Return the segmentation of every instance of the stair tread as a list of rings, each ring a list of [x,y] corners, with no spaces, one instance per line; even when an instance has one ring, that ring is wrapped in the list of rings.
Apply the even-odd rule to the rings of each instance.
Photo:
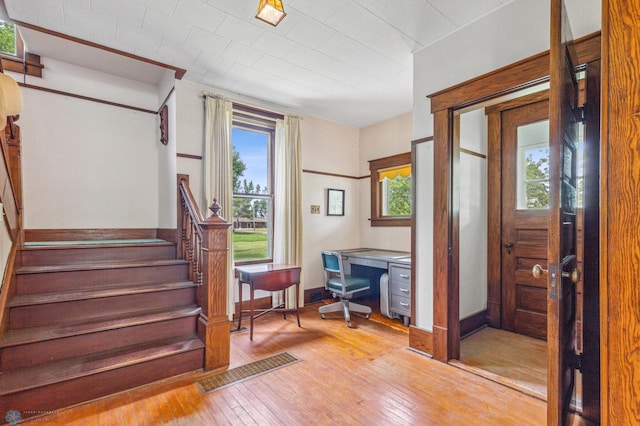
[[[178,265],[188,263],[185,259],[161,259],[159,260],[140,260],[128,262],[124,261],[116,261],[69,264],[58,265],[38,266],[22,266],[16,270],[16,275],[25,274],[32,274],[54,272],[62,272],[86,270],[119,269],[137,267],[159,266],[168,265]]]
[[[117,240],[85,240],[63,241],[51,241],[25,242],[21,250],[63,249],[74,248],[85,248],[89,249],[94,248],[117,247],[132,247],[139,246],[143,247],[156,246],[168,246],[175,245],[175,243],[160,239],[153,239],[149,240],[139,239],[123,239]]]
[[[121,349],[61,360],[41,365],[0,373],[0,396],[74,379],[157,359],[184,352],[204,348],[204,344],[194,335],[189,335],[137,345]]]
[[[64,302],[70,301],[111,297],[130,294],[148,293],[162,291],[167,291],[196,286],[192,281],[180,281],[178,282],[147,284],[129,284],[121,286],[100,287],[69,291],[44,293],[15,295],[8,304],[9,308],[24,306]]]
[[[123,314],[116,316],[102,318],[94,320],[50,326],[45,326],[11,330],[6,332],[0,344],[0,348],[15,346],[37,342],[116,329],[121,328],[169,320],[184,317],[196,315],[201,312],[201,308],[196,305],[192,305],[175,308],[147,311],[142,311],[130,314]]]

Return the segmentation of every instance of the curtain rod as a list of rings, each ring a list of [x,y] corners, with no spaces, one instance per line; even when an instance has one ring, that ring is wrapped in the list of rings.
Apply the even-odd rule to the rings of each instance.
[[[245,104],[228,99],[233,104],[234,108],[245,112],[254,113],[271,118],[278,119],[285,119],[285,114],[268,110],[250,105]],[[202,92],[203,99],[210,97],[217,99],[227,99],[224,95],[218,94],[214,94],[206,92]],[[302,116],[298,114],[287,114],[291,117],[294,117],[303,120]]]
[[[271,118],[278,119],[284,119],[284,114],[277,113],[259,108],[239,103],[233,102],[233,108],[243,112],[251,113]]]

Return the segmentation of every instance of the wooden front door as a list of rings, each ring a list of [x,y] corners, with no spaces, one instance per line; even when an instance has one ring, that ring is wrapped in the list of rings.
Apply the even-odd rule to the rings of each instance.
[[[501,126],[502,140],[502,280],[502,328],[541,339],[546,339],[547,327],[547,286],[544,280],[535,279],[531,272],[534,265],[540,264],[543,268],[547,267],[548,221],[549,193],[549,104],[547,99],[502,112]]]
[[[576,283],[579,279],[577,268],[577,246],[576,242],[577,214],[576,202],[577,186],[577,126],[581,113],[578,107],[578,84],[575,69],[576,59],[571,32],[563,0],[551,0],[551,18],[549,126],[550,156],[550,177],[548,271],[545,275],[548,288],[547,310],[548,314],[548,395],[547,408],[549,425],[563,425],[571,422],[570,407],[575,382],[576,354],[575,324],[576,320]],[[538,275],[542,275],[542,268],[537,268]]]

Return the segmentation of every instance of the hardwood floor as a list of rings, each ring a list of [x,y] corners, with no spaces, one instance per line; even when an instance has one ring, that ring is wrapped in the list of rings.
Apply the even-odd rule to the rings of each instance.
[[[339,314],[327,315],[326,321],[319,318],[316,304],[303,308],[301,318],[302,328],[298,328],[293,315],[284,320],[281,316],[269,315],[256,320],[253,341],[249,340],[248,332],[233,333],[231,337],[231,368],[287,350],[302,361],[204,395],[200,393],[194,382],[206,374],[193,373],[71,408],[34,420],[39,424],[91,425],[149,425],[162,424],[183,425],[226,424],[233,425],[308,424],[427,425],[462,424],[485,425],[544,425],[546,420],[546,404],[538,399],[437,361],[408,349],[408,334],[353,314],[354,329],[349,329]]]
[[[451,361],[455,365],[495,381],[506,384],[545,401],[547,393],[547,342],[542,340],[504,330],[486,327],[467,337],[461,341],[461,355],[459,361]]]
[[[461,355],[460,360],[452,360],[449,364],[520,391],[543,401],[547,400],[547,342],[542,340],[504,330],[486,327],[464,338],[461,342]],[[576,382],[572,405],[578,413],[582,411],[582,378],[580,373],[576,371]],[[573,426],[593,424],[576,415]]]

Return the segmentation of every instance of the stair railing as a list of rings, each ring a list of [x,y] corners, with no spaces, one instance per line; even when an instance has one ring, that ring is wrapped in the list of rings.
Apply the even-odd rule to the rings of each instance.
[[[23,219],[21,155],[21,143],[20,128],[15,122],[19,119],[19,115],[6,117],[6,125],[0,129],[0,201],[1,205],[0,210],[1,217],[0,221],[5,221],[0,226],[6,226],[12,246],[5,265],[0,265],[0,271],[4,271],[4,278],[0,278],[0,338],[8,328],[8,314],[7,301],[8,295],[12,293],[14,280],[14,268],[17,256],[17,248],[23,244],[24,240]],[[5,72],[0,60],[0,74]]]
[[[8,117],[7,121],[7,125],[0,134],[0,185],[6,192],[0,194],[0,201],[2,204],[7,223],[10,236],[14,245],[22,245],[22,201],[20,151],[20,129],[14,122],[16,117]]]
[[[204,367],[205,371],[228,368],[230,357],[230,328],[227,310],[227,262],[228,250],[227,231],[230,225],[219,214],[220,207],[215,198],[209,208],[213,213],[204,220],[189,187],[188,176],[178,174],[178,215],[177,244],[179,256],[189,262],[189,277],[197,286],[197,301],[202,310],[198,322],[197,329],[199,337],[205,344],[205,354]]]
[[[20,132],[20,127],[14,123],[19,119],[19,115],[6,117],[6,124],[4,129],[0,129],[0,188],[5,188],[0,193],[0,201],[2,204],[2,214],[5,216],[10,236],[14,247],[23,244],[23,236],[22,215],[23,211],[22,198],[22,186]],[[0,73],[4,73],[3,63],[0,60]]]

